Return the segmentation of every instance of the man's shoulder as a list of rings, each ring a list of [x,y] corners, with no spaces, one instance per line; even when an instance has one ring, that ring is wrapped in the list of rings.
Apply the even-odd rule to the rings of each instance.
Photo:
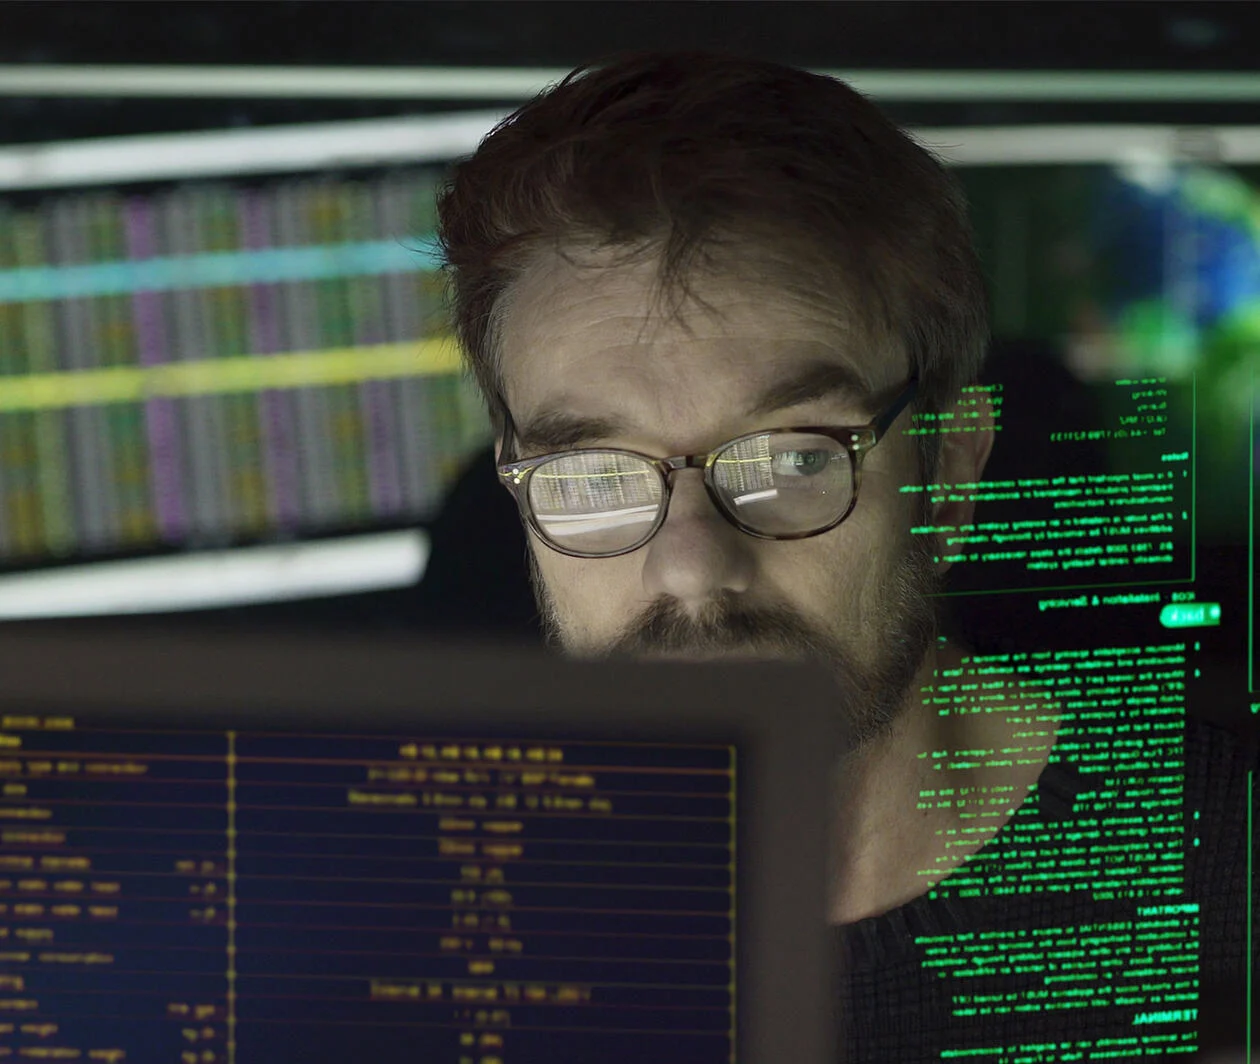
[[[1255,729],[1233,726],[1188,715],[1184,735],[1184,753],[1187,801],[1197,792],[1223,797],[1229,794],[1245,795],[1248,787],[1248,775],[1260,768],[1260,733]]]

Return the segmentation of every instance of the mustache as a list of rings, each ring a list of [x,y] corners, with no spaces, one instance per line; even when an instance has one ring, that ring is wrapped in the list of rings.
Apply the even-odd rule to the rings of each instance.
[[[735,592],[723,591],[696,614],[688,613],[677,600],[667,597],[656,600],[626,627],[624,631],[607,649],[610,656],[634,656],[655,652],[707,654],[751,650],[805,657],[825,657],[836,653],[830,641],[792,610],[774,605],[748,607]]]

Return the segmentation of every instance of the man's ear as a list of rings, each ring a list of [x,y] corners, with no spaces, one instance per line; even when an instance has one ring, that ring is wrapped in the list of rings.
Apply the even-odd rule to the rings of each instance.
[[[974,522],[974,489],[960,486],[979,483],[991,452],[997,429],[994,407],[987,388],[965,388],[956,403],[942,412],[937,423],[940,428],[935,488],[929,487],[929,495],[932,499],[930,523],[938,529],[936,554],[941,558],[937,565],[938,572],[942,574],[950,568],[953,549],[946,545],[946,537]]]

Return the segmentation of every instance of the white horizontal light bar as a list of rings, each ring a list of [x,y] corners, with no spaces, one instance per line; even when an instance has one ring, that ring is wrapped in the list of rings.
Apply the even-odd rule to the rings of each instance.
[[[473,152],[481,140],[507,112],[482,112],[293,125],[240,130],[101,138],[56,142],[0,150],[0,189],[43,188],[285,172],[297,172],[394,163],[447,162]]]
[[[361,166],[450,161],[470,154],[507,112],[481,111],[456,115],[420,116],[223,131],[103,138],[0,149],[0,190],[88,186],[147,181],[194,179],[264,173],[292,173]],[[909,131],[952,165],[1112,164],[1178,157],[1190,146],[1227,164],[1260,163],[1260,126],[1219,126],[1185,129],[1169,126],[1037,125],[991,127],[932,127]]]
[[[777,499],[779,493],[777,489],[772,488],[744,494],[734,497],[733,502],[737,507],[770,500]]]
[[[428,535],[417,529],[276,546],[251,547],[131,561],[102,562],[0,577],[0,620],[176,612],[366,592],[415,585],[424,573],[430,550]]]
[[[444,100],[525,100],[565,77],[570,68],[484,67],[396,67],[76,65],[14,64],[0,67],[0,95],[156,97],[321,98]],[[1235,102],[1260,100],[1260,75],[1243,72],[1000,71],[864,70],[823,69],[816,72],[842,78],[861,91],[882,100],[958,101],[975,100],[1116,102],[1123,101]]]
[[[1122,164],[1152,160],[1207,159],[1226,164],[1246,164],[1260,161],[1260,125],[1236,126],[1097,125],[1077,124],[1069,125],[1028,125],[989,127],[949,127],[912,129],[908,132],[948,164],[958,166],[1076,164]]]
[[[566,68],[395,67],[241,66],[76,65],[0,64],[0,95],[37,95],[58,96],[103,95],[122,97],[322,98],[444,100],[524,100],[563,78],[570,71]]]
[[[595,532],[601,532],[634,525],[648,526],[654,520],[657,506],[640,508],[646,513],[636,514],[632,511],[624,511],[606,514],[578,515],[554,515],[548,518],[545,524],[548,535],[557,538],[568,536],[586,535]]]
[[[1030,102],[1051,101],[1102,102],[1153,101],[1211,103],[1260,100],[1260,75],[1242,72],[1238,73],[1076,71],[851,71],[827,70],[819,72],[843,79],[862,92],[881,100],[915,100],[924,102],[997,100]]]

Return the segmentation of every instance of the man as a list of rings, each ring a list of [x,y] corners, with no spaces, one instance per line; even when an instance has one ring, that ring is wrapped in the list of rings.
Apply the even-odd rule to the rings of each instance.
[[[830,665],[857,747],[847,767],[832,918],[849,929],[847,1014],[851,1059],[925,1060],[1000,1036],[959,1021],[915,941],[991,918],[925,895],[997,836],[1033,790],[1072,793],[1071,773],[1050,763],[1058,717],[924,712],[921,692],[964,661],[967,650],[942,636],[932,598],[949,566],[929,530],[970,523],[972,502],[953,495],[931,502],[922,484],[978,482],[992,446],[992,411],[972,392],[967,409],[979,431],[938,435],[915,430],[930,415],[961,413],[962,388],[977,379],[988,340],[985,290],[959,189],[939,164],[843,82],[768,63],[714,55],[642,55],[575,73],[506,120],[456,172],[438,207],[457,335],[489,404],[501,475],[526,521],[535,593],[549,638],[571,656],[816,658]],[[1008,750],[1012,756],[944,765],[928,751]],[[957,800],[924,803],[921,794],[947,786]],[[1064,1030],[1060,1014],[1042,1024],[1049,1034]],[[1043,1029],[1022,1013],[1022,1031]]]

